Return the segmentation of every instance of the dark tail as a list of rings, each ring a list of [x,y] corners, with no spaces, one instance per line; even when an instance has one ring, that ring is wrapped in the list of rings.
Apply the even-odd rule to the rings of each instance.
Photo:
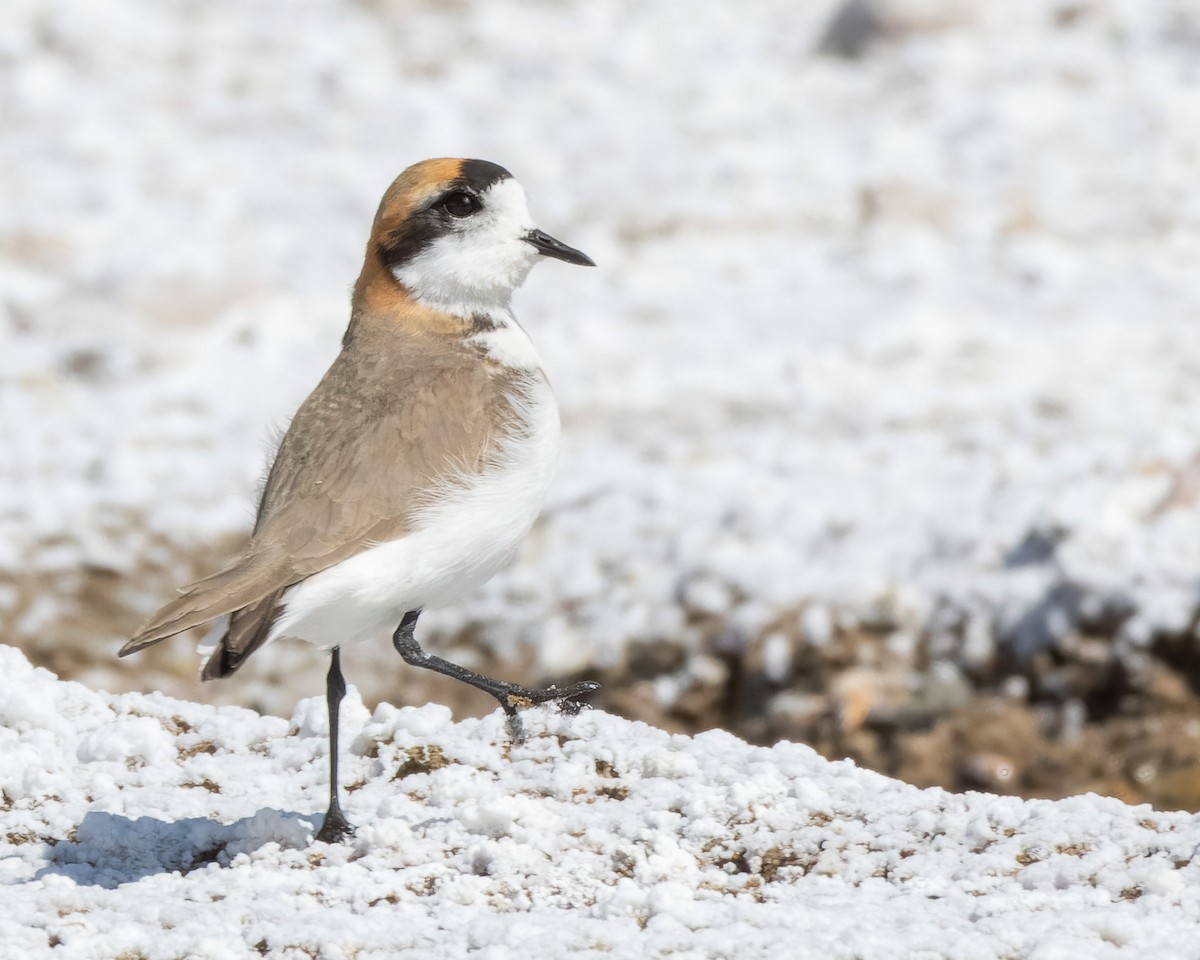
[[[205,681],[227,677],[236,671],[247,658],[267,641],[272,628],[282,609],[280,602],[284,591],[278,590],[256,602],[233,613],[229,628],[202,669],[201,678]]]

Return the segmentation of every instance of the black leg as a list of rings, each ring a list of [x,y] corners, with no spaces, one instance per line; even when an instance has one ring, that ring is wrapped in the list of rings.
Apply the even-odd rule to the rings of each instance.
[[[405,662],[464,682],[493,696],[505,712],[508,731],[514,741],[519,742],[524,738],[518,710],[538,703],[559,702],[564,709],[577,711],[583,707],[578,698],[599,689],[599,684],[592,681],[584,681],[561,689],[553,686],[539,689],[532,689],[484,676],[424,651],[414,637],[414,629],[421,610],[406,612],[393,637],[393,643]]]
[[[327,676],[327,701],[329,717],[330,749],[330,804],[321,827],[316,836],[317,840],[331,843],[339,841],[354,834],[354,828],[345,817],[340,807],[338,795],[338,724],[340,703],[346,692],[345,682],[340,669],[340,650],[336,646],[332,651],[330,667]]]

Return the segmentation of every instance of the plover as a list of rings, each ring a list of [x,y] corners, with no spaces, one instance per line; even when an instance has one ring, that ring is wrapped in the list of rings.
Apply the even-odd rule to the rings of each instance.
[[[452,602],[482,584],[508,562],[538,515],[550,481],[560,432],[557,406],[533,343],[510,311],[511,295],[541,256],[592,267],[591,259],[533,226],[523,189],[503,167],[483,160],[432,159],[407,168],[386,191],[376,213],[340,354],[291,422],[269,471],[250,542],[228,567],[189,586],[157,613],[119,652],[122,657],[226,614],[230,625],[201,671],[204,680],[229,676],[258,648],[281,637],[301,638],[329,650],[330,802],[317,839],[334,842],[354,832],[339,806],[337,759],[338,710],[346,688],[340,667],[339,648],[390,632],[404,662],[459,679],[496,697],[519,736],[518,708],[550,701],[573,703],[599,686],[589,682],[535,690],[481,675],[423,651],[413,633],[422,609]]]

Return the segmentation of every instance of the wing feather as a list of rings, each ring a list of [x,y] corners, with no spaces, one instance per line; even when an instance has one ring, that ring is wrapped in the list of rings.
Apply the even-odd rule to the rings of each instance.
[[[445,485],[460,480],[465,471],[481,472],[496,454],[497,440],[513,428],[515,417],[509,398],[512,383],[460,344],[415,347],[400,359],[393,350],[366,355],[351,342],[298,410],[278,450],[263,491],[252,538],[240,557],[225,569],[188,586],[179,597],[159,610],[120,652],[122,657],[224,614],[232,614],[230,629],[204,670],[205,678],[227,675],[266,640],[287,588],[380,542],[397,539],[409,531],[414,514]]]

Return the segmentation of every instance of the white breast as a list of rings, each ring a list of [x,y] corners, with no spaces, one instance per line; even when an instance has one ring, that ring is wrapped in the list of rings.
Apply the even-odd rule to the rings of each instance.
[[[445,485],[440,498],[417,514],[410,532],[398,540],[378,544],[291,587],[284,596],[284,608],[269,637],[294,636],[327,648],[370,639],[395,629],[405,611],[450,604],[481,585],[509,562],[540,512],[553,474],[560,429],[556,399],[540,370],[532,343],[514,320],[479,337],[482,346],[496,359],[529,372],[520,395],[509,399],[524,416],[527,426],[504,442],[495,468]]]

